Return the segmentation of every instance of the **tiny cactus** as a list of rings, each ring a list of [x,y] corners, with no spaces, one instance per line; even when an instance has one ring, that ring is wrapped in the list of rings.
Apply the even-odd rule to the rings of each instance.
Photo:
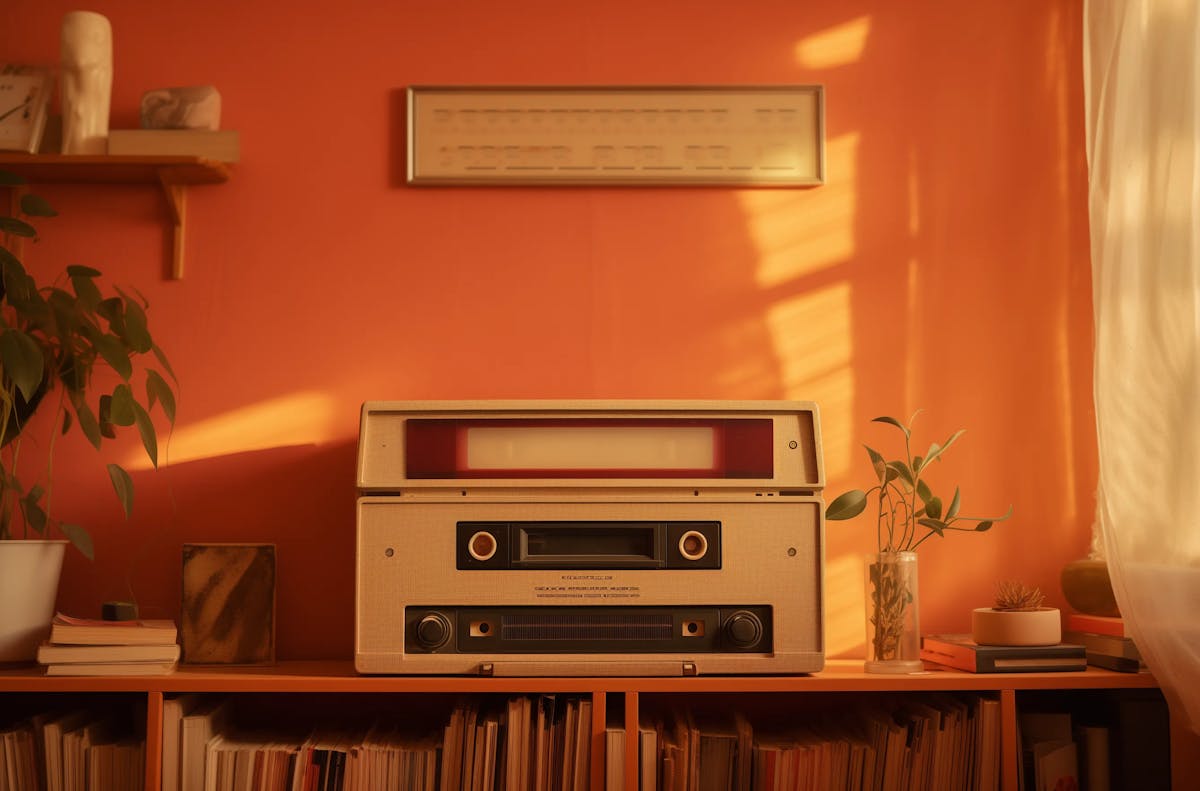
[[[995,610],[1012,611],[1037,610],[1042,606],[1044,596],[1038,588],[1033,588],[1017,581],[1000,582],[994,606]]]

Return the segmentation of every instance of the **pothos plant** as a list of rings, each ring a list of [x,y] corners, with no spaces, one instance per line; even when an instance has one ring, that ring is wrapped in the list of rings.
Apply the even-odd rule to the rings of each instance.
[[[151,464],[158,466],[158,435],[150,413],[156,406],[173,426],[175,415],[174,371],[148,330],[145,297],[116,288],[108,295],[100,289],[101,272],[83,265],[69,265],[54,283],[40,283],[26,271],[9,241],[15,238],[36,239],[37,231],[29,220],[57,215],[44,198],[22,191],[17,214],[0,217],[0,229],[5,243],[0,248],[0,539],[47,536],[56,527],[85,557],[93,558],[93,542],[85,528],[54,519],[50,513],[55,439],[76,429],[98,450],[122,428],[135,427]],[[22,447],[32,416],[48,407],[55,412],[44,452],[44,464],[35,465],[33,474],[18,473]],[[106,471],[127,518],[133,507],[133,482],[125,468],[108,462]],[[0,186],[23,188],[24,179],[0,170]],[[110,369],[116,376],[93,377],[100,369]]]
[[[832,521],[852,519],[865,511],[873,496],[876,502],[877,560],[869,564],[871,595],[869,618],[873,627],[872,646],[876,660],[915,659],[919,649],[919,633],[906,634],[905,626],[911,618],[915,624],[915,611],[910,613],[914,592],[896,563],[885,562],[893,553],[914,551],[932,536],[944,537],[948,531],[984,532],[1011,515],[1012,508],[1000,517],[973,517],[960,515],[961,493],[957,485],[948,503],[933,491],[925,477],[932,463],[939,460],[965,431],[955,431],[944,443],[932,442],[924,455],[913,455],[911,425],[916,417],[915,413],[907,425],[892,417],[877,417],[872,421],[895,426],[904,436],[904,455],[890,460],[873,448],[865,446],[876,477],[876,484],[867,490],[853,489],[835,498],[826,509],[826,519]]]

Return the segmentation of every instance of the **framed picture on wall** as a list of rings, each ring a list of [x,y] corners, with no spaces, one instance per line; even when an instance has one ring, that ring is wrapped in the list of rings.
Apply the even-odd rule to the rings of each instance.
[[[416,185],[708,185],[807,187],[824,183],[824,98],[822,85],[791,86],[587,87],[409,87],[407,97],[407,182]]]

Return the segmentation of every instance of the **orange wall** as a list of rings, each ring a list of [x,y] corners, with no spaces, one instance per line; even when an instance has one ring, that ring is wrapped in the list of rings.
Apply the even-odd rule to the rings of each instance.
[[[1059,605],[1058,570],[1087,549],[1096,465],[1091,398],[1091,325],[1078,0],[971,4],[956,0],[748,3],[546,2],[163,2],[100,0],[88,6],[111,19],[116,43],[112,126],[135,127],[138,98],[147,88],[212,82],[223,93],[223,126],[241,130],[243,159],[229,184],[191,191],[185,279],[164,278],[166,207],[146,186],[41,188],[61,212],[26,254],[30,267],[46,272],[85,262],[147,294],[155,337],[170,355],[181,382],[179,420],[164,471],[134,473],[139,502],[125,524],[94,453],[78,440],[58,446],[56,513],[92,527],[97,562],[69,557],[58,605],[74,613],[95,613],[102,599],[136,596],[146,615],[178,617],[180,544],[186,541],[269,541],[279,545],[278,653],[282,658],[349,656],[353,642],[354,459],[358,406],[365,399],[536,397],[799,398],[820,402],[831,493],[869,480],[863,442],[896,452],[891,434],[869,418],[925,410],[916,426],[923,441],[969,429],[932,481],[964,487],[964,512],[1001,512],[1012,502],[1016,516],[987,535],[957,535],[921,548],[921,617],[926,631],[964,630],[1002,578],[1034,582]],[[822,83],[827,89],[828,184],[812,190],[669,189],[416,189],[402,185],[402,89],[409,84],[681,84]],[[856,565],[875,542],[866,518],[828,528],[830,653],[862,655],[862,590]],[[79,6],[59,0],[7,0],[0,8],[0,51],[4,60],[53,62],[62,14]],[[137,458],[132,438],[110,453],[118,461]]]

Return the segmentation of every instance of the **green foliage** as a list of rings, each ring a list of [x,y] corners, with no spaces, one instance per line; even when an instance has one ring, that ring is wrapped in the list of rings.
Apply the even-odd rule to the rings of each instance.
[[[873,448],[865,446],[877,479],[876,485],[865,491],[856,489],[841,494],[830,503],[825,514],[827,521],[847,520],[858,516],[867,508],[873,494],[878,503],[877,520],[877,539],[879,552],[911,551],[932,536],[944,537],[948,531],[983,532],[1012,515],[1012,507],[1003,516],[980,518],[960,515],[961,494],[957,485],[948,504],[933,492],[924,476],[932,463],[939,460],[964,432],[956,431],[942,443],[933,442],[923,456],[912,455],[912,428],[893,417],[883,416],[871,421],[892,425],[902,432],[904,439],[904,457],[890,461]]]
[[[150,412],[157,407],[172,426],[175,418],[175,394],[168,380],[177,381],[165,355],[153,340],[148,327],[145,298],[117,288],[114,295],[103,293],[100,270],[75,264],[65,268],[66,288],[61,281],[45,285],[34,280],[8,245],[0,246],[0,539],[47,534],[54,526],[89,559],[93,557],[93,542],[84,527],[55,521],[49,512],[54,439],[76,427],[97,450],[120,429],[134,427],[153,466],[158,466],[158,435]],[[26,486],[17,476],[17,463],[26,426],[39,407],[57,410],[46,455],[44,482]],[[0,231],[15,237],[36,238],[36,231],[26,218],[57,216],[53,208],[41,197],[25,193],[20,199],[20,217],[0,217]],[[107,463],[107,473],[127,518],[131,513],[134,495],[132,478],[121,466]],[[101,392],[92,375],[100,368],[112,369],[120,380],[111,391]],[[0,186],[21,186],[22,178],[0,170]]]

